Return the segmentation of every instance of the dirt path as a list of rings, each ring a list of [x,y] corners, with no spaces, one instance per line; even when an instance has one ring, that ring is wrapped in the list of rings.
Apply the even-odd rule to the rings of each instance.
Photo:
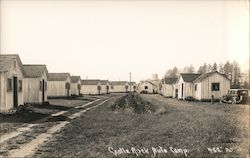
[[[59,132],[66,125],[72,121],[68,120],[70,121],[59,121],[62,119],[60,119],[53,121],[53,117],[54,118],[65,118],[65,116],[69,119],[74,119],[79,116],[85,112],[89,111],[92,107],[92,106],[96,107],[106,102],[105,98],[110,98],[108,97],[104,97],[100,98],[96,98],[92,101],[84,104],[82,105],[75,106],[74,111],[73,109],[69,111],[61,111],[54,113],[50,115],[51,117],[44,118],[43,120],[45,121],[52,121],[51,123],[43,123],[43,121],[41,123],[37,124],[28,124],[28,125],[24,127],[18,128],[14,131],[10,133],[8,133],[0,137],[1,142],[0,143],[1,147],[0,156],[17,157],[21,157],[32,156],[33,153],[37,150],[38,146],[39,146],[44,143],[49,141],[53,134]],[[70,104],[69,100],[68,102],[67,100],[66,104]],[[71,106],[73,105],[68,105]],[[80,109],[85,109],[83,110]]]

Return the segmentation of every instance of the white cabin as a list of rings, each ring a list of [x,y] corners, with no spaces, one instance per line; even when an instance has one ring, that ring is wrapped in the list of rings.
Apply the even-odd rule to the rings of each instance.
[[[46,101],[47,101],[47,85],[48,71],[46,67],[46,65],[23,65],[24,72],[23,87],[24,99],[24,103],[37,103],[41,104]]]
[[[139,93],[144,92],[146,92],[150,94],[157,93],[158,89],[158,86],[156,85],[152,82],[148,80],[144,80],[146,81],[140,81],[140,83],[138,85],[138,89]]]
[[[194,89],[193,82],[196,78],[200,76],[200,74],[186,73],[181,73],[177,80],[175,87],[175,88],[174,92],[177,98],[180,99],[184,100],[188,97],[193,97],[194,95]]]
[[[24,73],[21,60],[19,56],[18,55],[10,54],[1,54],[0,57],[0,112],[7,112],[18,107],[18,106],[23,105],[23,79]]]
[[[71,95],[74,95],[79,96],[81,92],[81,77],[79,76],[70,76],[71,83],[71,87],[70,92],[71,90]]]
[[[70,96],[70,87],[71,83],[70,78],[70,74],[68,73],[49,73],[48,76],[48,82],[47,86],[48,96],[51,97],[61,97]]]
[[[175,97],[175,84],[177,80],[177,78],[173,78],[167,77],[162,79],[162,83],[161,92],[163,96],[168,97]]]
[[[197,78],[194,81],[194,95],[193,97],[197,100],[205,101],[206,100],[210,100],[212,97],[212,95],[214,99],[218,99],[222,96],[228,93],[228,91],[230,88],[230,80],[227,76],[216,71],[214,72],[206,73],[201,75]]]
[[[89,79],[85,80],[81,80],[81,93],[84,94],[95,94],[93,95],[99,94],[98,87],[99,86],[101,86],[100,80],[98,79]],[[101,94],[101,90],[100,88],[100,92]]]

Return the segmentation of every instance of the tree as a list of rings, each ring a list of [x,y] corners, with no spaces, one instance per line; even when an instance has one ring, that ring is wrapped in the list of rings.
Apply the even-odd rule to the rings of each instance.
[[[197,73],[202,74],[209,72],[208,71],[207,64],[205,63],[204,62],[203,66],[200,66],[197,72]]]
[[[125,85],[126,93],[128,92],[128,85]]]
[[[98,91],[98,95],[100,95],[101,87],[101,85],[98,85],[97,87]]]
[[[228,61],[224,64],[224,68],[223,71],[224,69],[224,74],[230,78],[231,79],[232,79],[232,75],[231,77],[232,73],[232,67],[229,61]]]
[[[193,65],[191,63],[191,65],[184,68],[183,71],[183,72],[188,73],[195,73],[195,69]]]
[[[212,67],[212,70],[213,72],[218,70],[218,67],[216,62],[215,62]]]
[[[239,87],[240,85],[241,76],[241,72],[239,64],[235,61],[234,61],[231,66],[232,68],[232,85],[236,87]]]
[[[219,72],[223,74],[225,73],[224,70],[224,66],[221,62],[219,65]]]
[[[109,92],[109,85],[106,85],[106,89],[108,95]]]
[[[165,72],[165,77],[177,77],[179,73],[179,71],[177,67],[175,67],[172,69],[167,70],[166,74]]]

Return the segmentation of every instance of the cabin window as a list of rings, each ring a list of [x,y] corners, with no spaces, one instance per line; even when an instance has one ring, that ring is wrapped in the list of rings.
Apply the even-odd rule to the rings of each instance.
[[[145,86],[144,89],[148,89],[148,86]]]
[[[195,84],[195,91],[197,91],[197,84]]]
[[[12,80],[13,79],[9,78],[7,80],[7,91],[12,91]]]
[[[115,86],[111,85],[111,89],[114,89],[114,87]]]
[[[18,91],[20,91],[21,93],[22,89],[22,80],[19,80],[18,83]]]
[[[43,83],[44,82],[40,81],[40,91],[43,91]]]
[[[219,91],[220,89],[220,84],[218,83],[212,83],[212,91]]]

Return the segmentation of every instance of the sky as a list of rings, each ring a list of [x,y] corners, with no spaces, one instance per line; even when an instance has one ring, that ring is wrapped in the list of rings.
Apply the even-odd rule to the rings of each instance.
[[[249,65],[249,4],[248,0],[205,0],[201,1],[195,0],[160,0],[156,1],[150,0],[137,0],[133,1],[129,0],[107,1],[109,0],[45,0],[1,0],[1,53],[6,54],[18,54],[24,64],[46,64],[49,72],[69,72],[73,75],[80,75],[84,80],[85,78],[92,79],[129,80],[129,72],[132,72],[132,81],[137,81],[149,78],[155,73],[162,77],[168,69],[175,67],[182,68],[191,64],[197,68],[204,63],[225,63],[227,60],[232,61],[237,61],[245,70]]]

